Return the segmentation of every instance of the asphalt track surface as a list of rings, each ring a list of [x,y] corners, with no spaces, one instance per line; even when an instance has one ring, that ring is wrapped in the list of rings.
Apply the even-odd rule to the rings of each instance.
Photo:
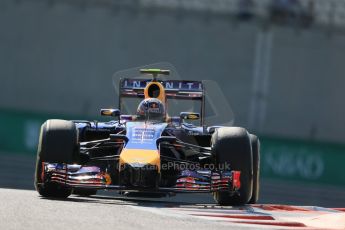
[[[303,207],[272,205],[257,205],[237,207],[222,207],[203,202],[198,204],[192,203],[149,199],[99,195],[87,197],[72,196],[64,200],[42,198],[33,190],[0,189],[0,229],[26,229],[30,230],[51,229],[90,229],[94,230],[119,229],[162,229],[166,230],[185,229],[228,229],[300,229],[304,230],[329,229],[345,229],[345,210],[328,209],[317,207]]]
[[[94,198],[84,198],[73,196],[65,200],[50,200],[39,197],[35,191],[6,189],[0,189],[0,200],[1,204],[0,213],[0,229],[26,229],[30,230],[51,229],[90,229],[94,230],[101,229],[155,229],[159,230],[180,229],[186,229],[190,230],[191,228],[200,229],[248,229],[247,227],[231,226],[227,224],[205,220],[185,215],[170,213],[159,214],[156,208],[170,203],[164,202],[151,202],[142,200],[105,197],[97,196]],[[154,206],[151,212],[147,207],[153,207]],[[170,205],[177,205],[173,201]]]

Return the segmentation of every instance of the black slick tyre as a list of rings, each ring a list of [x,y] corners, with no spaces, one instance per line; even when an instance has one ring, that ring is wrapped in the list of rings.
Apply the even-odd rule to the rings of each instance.
[[[253,177],[253,161],[250,138],[248,132],[244,128],[234,127],[223,127],[216,130],[212,136],[211,140],[212,148],[212,153],[215,159],[215,163],[220,167],[223,165],[228,164],[231,170],[241,171],[240,179],[241,183],[241,187],[235,195],[227,191],[222,191],[214,192],[213,195],[216,202],[220,205],[230,205],[234,206],[243,205],[249,202],[250,198],[252,197]]]
[[[75,125],[72,121],[58,120],[47,120],[41,127],[37,156],[36,164],[35,179],[35,187],[39,194],[44,197],[62,198],[66,198],[71,194],[72,190],[68,188],[53,182],[45,181],[42,174],[43,166],[42,162],[72,164],[78,162],[78,131]]]

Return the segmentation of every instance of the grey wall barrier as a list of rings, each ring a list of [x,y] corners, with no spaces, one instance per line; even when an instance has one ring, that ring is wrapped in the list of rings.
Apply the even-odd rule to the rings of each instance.
[[[6,108],[56,114],[82,114],[90,117],[95,116],[101,107],[113,107],[116,102],[116,98],[111,81],[112,74],[118,70],[163,61],[174,63],[184,79],[211,79],[217,81],[233,108],[236,125],[248,127],[251,131],[270,136],[279,136],[324,141],[345,142],[345,110],[342,100],[345,96],[345,91],[338,86],[345,85],[345,66],[343,62],[345,58],[345,40],[342,34],[334,34],[331,38],[316,28],[296,31],[295,28],[274,26],[264,32],[255,22],[234,24],[231,18],[211,14],[205,17],[201,14],[190,14],[183,11],[143,11],[122,7],[99,7],[92,5],[68,4],[73,1],[19,1],[5,0],[0,3],[0,26],[1,30],[0,43],[0,108]]]

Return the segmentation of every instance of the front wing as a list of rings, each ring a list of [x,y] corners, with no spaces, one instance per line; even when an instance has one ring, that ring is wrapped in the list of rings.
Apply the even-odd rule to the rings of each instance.
[[[103,172],[99,167],[95,166],[70,165],[66,164],[46,163],[42,162],[42,168],[41,181],[46,182],[54,182],[66,187],[77,188],[102,189],[126,191],[139,191],[162,192],[186,192],[207,193],[221,191],[227,191],[231,193],[237,192],[241,185],[240,180],[240,171],[222,171],[200,170],[183,170],[178,177],[174,186],[170,187],[147,188],[137,187],[131,187],[113,184],[111,177],[107,172]]]

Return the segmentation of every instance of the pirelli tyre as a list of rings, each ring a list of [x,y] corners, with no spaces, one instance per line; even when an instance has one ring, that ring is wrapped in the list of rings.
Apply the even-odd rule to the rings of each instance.
[[[251,143],[250,137],[248,133],[244,128],[236,127],[223,127],[216,130],[212,136],[211,140],[212,148],[212,153],[215,159],[215,163],[221,167],[224,165],[229,165],[231,170],[241,171],[240,180],[241,186],[237,193],[233,194],[227,191],[214,192],[213,195],[216,202],[220,205],[233,205],[235,206],[247,204],[250,200],[252,196],[253,184],[253,161]]]
[[[253,189],[252,196],[249,202],[247,203],[251,204],[255,204],[258,200],[259,198],[260,178],[260,142],[257,136],[250,134],[251,143],[252,147],[253,161]]]
[[[72,191],[71,189],[53,182],[43,181],[42,174],[43,166],[43,162],[56,163],[64,163],[68,164],[77,163],[79,155],[78,150],[78,131],[74,123],[70,121],[60,120],[54,120],[48,120],[41,126],[41,130],[39,138],[39,142],[37,155],[35,177],[35,185],[36,189],[41,196],[46,197],[50,197],[65,198],[69,196]]]

